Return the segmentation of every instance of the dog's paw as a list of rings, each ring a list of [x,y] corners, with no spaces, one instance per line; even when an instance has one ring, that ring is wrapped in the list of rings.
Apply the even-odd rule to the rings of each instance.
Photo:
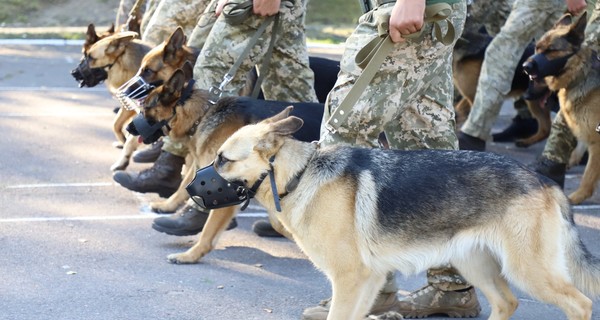
[[[186,253],[180,253],[176,254],[171,254],[167,256],[167,259],[169,263],[176,264],[193,264],[198,263],[199,259],[196,259],[192,257]]]
[[[123,143],[119,141],[114,141],[112,144],[113,147],[119,149],[123,149]]]
[[[166,201],[159,201],[155,202],[151,202],[150,205],[151,210],[157,213],[172,213],[176,211],[178,207],[179,206],[173,206],[169,203]]]
[[[115,171],[124,170],[128,167],[129,163],[129,161],[127,160],[122,160],[115,162],[110,168],[113,172]]]
[[[580,204],[585,200],[592,196],[592,192],[589,192],[579,189],[569,195],[568,197],[570,202],[575,205]]]

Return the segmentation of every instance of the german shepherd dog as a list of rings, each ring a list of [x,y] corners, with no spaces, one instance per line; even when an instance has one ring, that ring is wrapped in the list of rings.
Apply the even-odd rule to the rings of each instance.
[[[231,134],[244,125],[257,122],[284,110],[290,103],[286,102],[257,100],[247,97],[228,97],[219,99],[214,105],[209,102],[209,91],[189,87],[192,71],[191,65],[186,63],[183,69],[175,72],[170,79],[160,86],[150,92],[145,101],[142,113],[148,123],[162,123],[169,128],[168,134],[172,139],[186,143],[190,153],[191,159],[178,190],[166,200],[150,203],[152,210],[159,212],[173,212],[190,197],[185,188],[192,180],[196,169],[207,165],[215,157],[217,149]],[[319,140],[320,124],[323,112],[323,105],[319,103],[293,103],[296,107],[296,115],[307,121],[307,125],[296,137],[305,141]],[[203,235],[211,233],[206,229],[211,229],[208,222],[204,229]],[[186,96],[186,92],[190,92],[186,100],[181,99]]]
[[[493,38],[486,33],[466,27],[465,31],[457,41],[453,53],[453,82],[462,97],[455,105],[457,128],[461,126],[469,115],[477,89],[478,81],[486,49]],[[527,147],[545,139],[549,136],[551,124],[550,109],[544,106],[550,91],[543,85],[532,83],[530,88],[530,82],[522,67],[523,62],[534,53],[534,46],[532,42],[525,50],[517,66],[508,97],[519,98],[527,92],[531,94],[533,98],[525,100],[532,115],[537,120],[538,126],[537,132],[533,135],[524,139],[515,140],[515,145],[519,147]]]
[[[560,110],[573,134],[582,142],[588,146],[588,161],[578,189],[569,195],[570,202],[577,205],[592,196],[600,176],[600,137],[595,130],[596,126],[600,121],[600,62],[597,53],[584,43],[584,32],[588,16],[584,13],[577,21],[573,23],[573,17],[567,14],[558,21],[555,26],[542,36],[536,45],[536,54],[528,60],[524,67],[532,78],[543,78],[551,91],[557,91],[561,109]],[[551,68],[544,68],[543,64],[550,64],[555,66]]]
[[[331,280],[333,297],[328,319],[364,319],[384,282],[388,272],[398,270],[407,275],[415,274],[430,268],[451,264],[471,283],[482,291],[492,306],[490,319],[509,319],[519,303],[509,288],[509,282],[541,301],[557,306],[572,320],[592,319],[592,301],[578,290],[593,296],[600,295],[600,261],[589,254],[579,237],[567,198],[554,182],[533,172],[517,162],[498,154],[467,151],[425,150],[407,151],[345,147],[319,147],[318,143],[301,142],[290,137],[304,125],[301,119],[288,115],[291,108],[257,124],[243,127],[231,136],[219,149],[212,165],[198,171],[199,176],[211,171],[226,183],[247,189],[254,188],[256,199],[283,224],[309,258]],[[281,210],[277,212],[277,199]]]
[[[140,65],[143,57],[151,49],[149,45],[137,39],[138,35],[134,32],[122,32],[110,34],[111,30],[101,35],[96,34],[93,23],[88,28],[83,48],[83,57],[78,67],[71,72],[74,78],[80,83],[80,87],[93,87],[104,81],[110,93],[116,94],[118,88],[134,76]],[[111,170],[123,170],[128,166],[130,157],[139,145],[135,139],[126,137],[123,131],[125,127],[135,115],[135,111],[120,107],[113,122],[113,132],[119,144],[122,144],[123,150],[119,159],[111,166]]]

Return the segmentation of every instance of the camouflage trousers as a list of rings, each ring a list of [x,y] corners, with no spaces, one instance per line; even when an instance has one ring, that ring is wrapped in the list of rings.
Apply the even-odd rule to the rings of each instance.
[[[560,111],[553,121],[550,133],[543,150],[542,157],[563,164],[568,164],[571,154],[577,145],[577,140],[566,123]],[[585,45],[586,45],[597,51],[600,50],[600,2],[596,2],[595,6],[589,5],[588,12],[589,19],[585,32]]]
[[[327,145],[340,143],[370,147],[377,147],[380,133],[385,132],[390,147],[396,149],[457,149],[457,139],[455,133],[451,60],[453,45],[445,46],[432,36],[432,25],[425,25],[421,37],[396,44],[382,65],[349,113],[347,119],[335,133],[328,131],[325,127],[326,122],[348,93],[362,72],[355,62],[356,53],[378,35],[377,26],[378,17],[390,14],[394,4],[386,4],[360,17],[358,26],[346,41],[337,82],[328,96],[321,129],[321,143]],[[462,32],[467,7],[463,2],[455,4],[451,19],[458,35]]]
[[[512,9],[506,22],[499,33],[492,41],[486,50],[485,57],[481,70],[474,102],[468,118],[461,128],[462,132],[485,140],[489,138],[492,127],[499,113],[503,101],[510,90],[515,68],[526,47],[534,38],[538,37],[551,27],[566,10],[565,0],[550,0],[546,1],[532,0],[515,0]]]
[[[206,9],[208,2],[204,0],[160,0],[155,10],[144,29],[142,37],[143,40],[157,45],[161,43],[168,38],[177,27],[181,27],[185,35],[189,36],[196,25],[201,15]]]
[[[478,32],[481,26],[484,26],[489,35],[494,36],[498,34],[501,28],[505,23],[510,13],[513,4],[515,0],[497,0],[493,1],[489,0],[475,0],[468,7],[469,32]]]
[[[274,32],[271,23],[252,49],[248,57],[243,60],[233,80],[224,89],[223,95],[237,95],[246,83],[246,75],[250,69],[261,65],[272,35],[276,37],[271,62],[265,75],[262,87],[266,100],[317,102],[317,98],[313,87],[314,75],[309,66],[308,54],[306,44],[304,20],[307,0],[299,0],[292,3],[288,1],[282,1],[280,12],[279,28]],[[254,33],[265,19],[256,15],[252,15],[242,23],[237,25],[229,25],[222,14],[215,21],[202,48],[202,54],[198,59],[194,68],[194,76],[199,88],[207,89],[213,86],[218,86],[222,81],[224,76],[238,59]],[[230,0],[229,3],[239,3],[243,0]]]

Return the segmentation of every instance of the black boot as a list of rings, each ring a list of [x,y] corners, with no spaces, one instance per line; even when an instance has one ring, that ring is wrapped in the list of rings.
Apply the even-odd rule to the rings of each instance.
[[[185,159],[165,151],[163,151],[155,162],[152,167],[139,172],[139,173],[123,171],[118,171],[113,174],[113,179],[122,186],[130,190],[142,193],[157,193],[162,197],[168,197],[174,193],[178,188],[182,180],[181,172]]]
[[[283,237],[283,235],[278,232],[274,229],[269,221],[265,220],[258,220],[253,224],[252,228],[253,230],[258,236],[263,237]]]
[[[167,217],[161,217],[154,219],[152,228],[156,230],[170,235],[181,236],[195,235],[201,232],[209,216],[209,212],[206,212],[198,210],[192,206],[187,204],[176,211],[175,213]],[[237,221],[233,218],[226,230],[229,230],[237,227]]]
[[[485,141],[479,138],[460,132],[458,136],[459,144],[459,149],[462,150],[485,151],[486,143]]]
[[[564,188],[564,184],[566,172],[566,164],[559,163],[549,159],[543,156],[541,156],[533,165],[534,171],[539,173],[554,181],[562,188]]]
[[[536,133],[538,129],[538,125],[537,121],[533,118],[529,118],[525,119],[517,115],[512,120],[510,125],[505,129],[501,132],[492,135],[494,142],[513,142],[518,139],[523,139],[531,136]]]
[[[151,163],[156,161],[160,155],[162,150],[161,149],[163,145],[163,140],[158,140],[160,141],[155,142],[148,148],[134,152],[132,157],[134,162],[141,163]]]

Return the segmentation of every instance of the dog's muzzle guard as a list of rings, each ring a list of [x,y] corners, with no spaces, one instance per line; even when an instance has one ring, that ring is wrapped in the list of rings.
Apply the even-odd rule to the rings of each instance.
[[[543,78],[547,76],[555,76],[560,74],[567,62],[574,54],[570,54],[563,57],[558,58],[550,60],[547,59],[546,55],[542,53],[538,53],[530,57],[523,65],[523,69],[526,74],[530,76],[531,79],[539,78]]]
[[[251,200],[255,195],[259,187],[267,176],[269,176],[275,205],[277,211],[281,212],[280,199],[275,183],[273,166],[274,156],[269,159],[270,166],[270,170],[262,174],[256,182],[249,188],[243,182],[239,181],[230,182],[223,178],[216,170],[214,162],[208,166],[198,170],[193,180],[186,188],[191,198],[195,203],[204,208],[209,210],[232,206],[243,203],[241,210],[245,210]]]
[[[135,136],[141,136],[143,143],[148,144],[155,142],[163,136],[167,135],[170,128],[168,124],[168,120],[163,120],[159,122],[151,122],[146,119],[142,113],[139,113],[128,125],[126,129],[129,133]]]
[[[153,90],[163,82],[161,81],[150,83],[146,82],[140,75],[135,76],[119,87],[116,96],[119,101],[124,108],[128,110],[132,110],[139,109],[144,100],[149,94]]]
[[[71,71],[72,76],[79,84],[79,88],[86,87],[93,87],[101,83],[108,78],[108,73],[106,69],[111,67],[110,66],[95,68],[90,68],[88,58],[84,57],[76,68]]]

